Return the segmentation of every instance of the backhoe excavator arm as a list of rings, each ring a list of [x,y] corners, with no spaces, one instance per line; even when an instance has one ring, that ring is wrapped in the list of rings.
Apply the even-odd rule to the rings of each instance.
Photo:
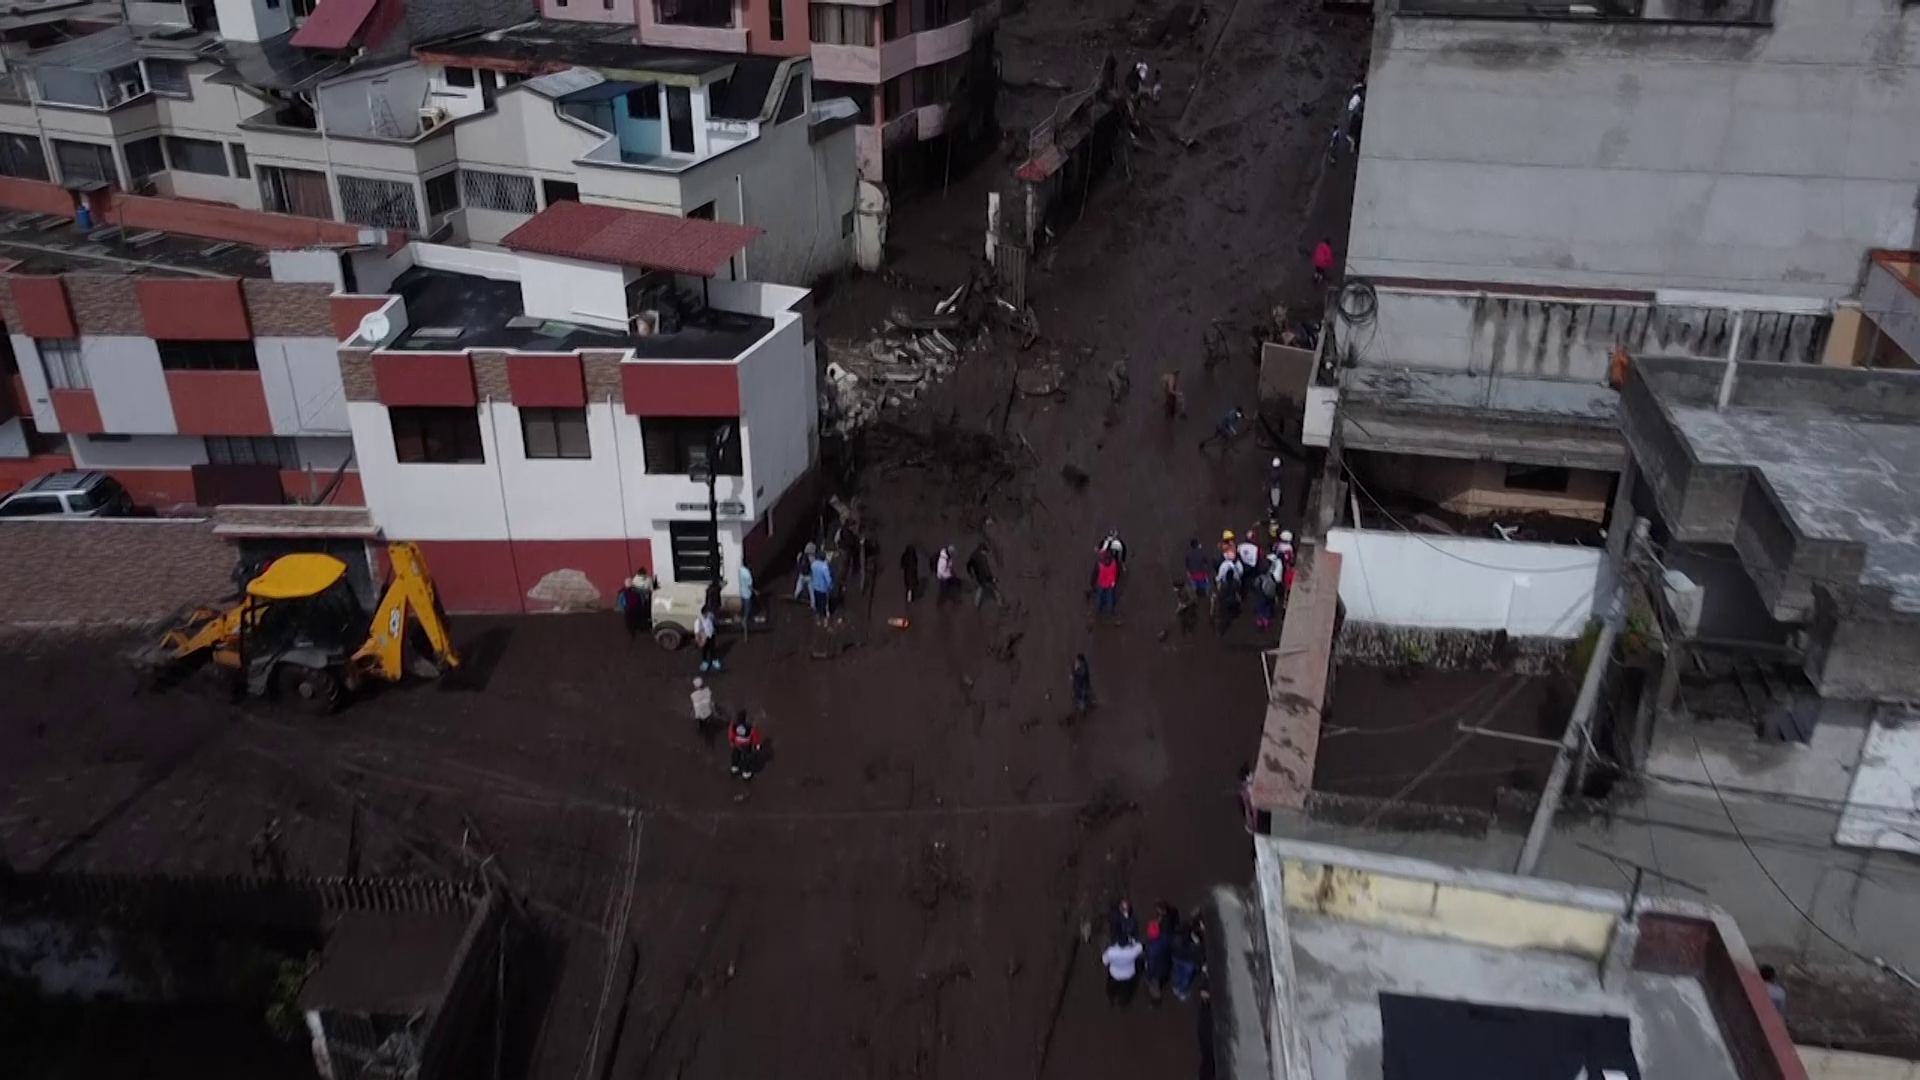
[[[353,666],[365,675],[394,682],[406,675],[406,643],[409,621],[417,621],[423,630],[430,656],[420,658],[431,662],[439,672],[458,667],[460,661],[445,624],[434,586],[418,547],[410,542],[396,542],[389,546],[392,580],[374,613],[367,642],[353,656]]]

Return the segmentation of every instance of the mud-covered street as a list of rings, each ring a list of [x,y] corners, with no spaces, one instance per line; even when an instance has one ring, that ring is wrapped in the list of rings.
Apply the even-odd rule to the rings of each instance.
[[[969,353],[947,380],[868,438],[856,496],[881,547],[872,597],[855,596],[835,641],[821,642],[798,604],[776,603],[773,630],[728,642],[717,698],[762,719],[773,759],[750,787],[728,779],[723,750],[697,735],[686,699],[697,658],[627,640],[616,615],[454,621],[469,667],[448,684],[391,690],[320,722],[186,692],[140,695],[119,654],[129,643],[47,631],[0,640],[0,849],[13,869],[251,873],[276,858],[298,875],[491,875],[522,895],[547,936],[521,955],[525,1018],[509,1047],[514,1075],[669,1078],[1192,1076],[1197,1060],[1193,1009],[1173,1004],[1114,1017],[1103,998],[1097,948],[1080,933],[1117,896],[1190,905],[1252,871],[1234,788],[1263,719],[1259,649],[1272,640],[1243,619],[1223,636],[1176,625],[1172,589],[1186,542],[1256,522],[1269,449],[1250,434],[1224,456],[1194,449],[1224,410],[1255,406],[1252,328],[1274,303],[1306,301],[1312,244],[1344,233],[1352,165],[1325,166],[1325,132],[1364,61],[1365,23],[1274,0],[1214,3],[1197,34],[1142,48],[1132,43],[1172,5],[1040,0],[1005,19],[998,37],[1008,83],[1082,83],[1105,52],[1162,64],[1167,83],[1145,139],[1036,261],[1030,288],[1042,339],[1026,353],[1006,341]],[[980,250],[994,157],[893,215],[891,274],[841,283],[823,309],[822,335],[858,339],[891,307],[929,304],[952,289]],[[897,561],[902,544],[992,548],[1005,604],[904,607]],[[1093,624],[1085,594],[1095,544],[1112,527],[1132,549],[1117,625]],[[1061,367],[1062,392],[1042,398],[1012,392],[1016,370],[1038,362]],[[1203,374],[1201,335],[1214,318],[1231,324],[1232,362]],[[1068,701],[1074,654],[1089,657],[1096,707],[1077,719]],[[1161,416],[1157,379],[1179,371],[1188,415]],[[1125,359],[1133,389],[1110,410],[1107,370]],[[1296,516],[1305,481],[1294,461],[1288,513]]]

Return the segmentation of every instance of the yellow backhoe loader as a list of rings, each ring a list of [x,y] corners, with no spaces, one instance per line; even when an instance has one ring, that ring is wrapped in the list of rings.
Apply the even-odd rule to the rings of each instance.
[[[433,678],[459,665],[435,591],[417,546],[405,542],[389,545],[392,574],[376,610],[368,614],[348,584],[346,563],[326,554],[299,553],[280,556],[246,584],[239,598],[226,607],[201,607],[181,616],[157,643],[138,652],[134,660],[164,687],[209,664],[251,695],[287,700],[315,713],[328,713],[369,681],[397,682],[406,674]]]

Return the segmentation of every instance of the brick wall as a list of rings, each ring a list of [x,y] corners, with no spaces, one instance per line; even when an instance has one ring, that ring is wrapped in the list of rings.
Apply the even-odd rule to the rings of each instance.
[[[587,397],[590,402],[604,402],[623,403],[624,397],[621,375],[623,352],[589,351],[582,354]]]
[[[473,372],[477,393],[481,399],[499,402],[509,402],[513,401],[507,367],[506,353],[474,351],[472,355]]]
[[[136,277],[127,275],[69,274],[63,275],[76,324],[81,335],[122,336],[144,337],[148,334],[135,287]]]
[[[254,334],[261,337],[313,337],[334,338],[334,325],[330,301],[331,287],[325,284],[281,282],[250,279],[244,282],[245,299]]]
[[[342,348],[339,352],[344,399],[350,402],[378,402],[378,397],[370,350]]]

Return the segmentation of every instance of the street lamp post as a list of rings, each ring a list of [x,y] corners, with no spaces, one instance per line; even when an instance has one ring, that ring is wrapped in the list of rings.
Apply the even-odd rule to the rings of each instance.
[[[720,613],[717,597],[723,585],[722,559],[718,527],[717,479],[721,456],[730,442],[733,432],[731,423],[718,426],[710,435],[704,467],[694,471],[693,478],[699,480],[703,472],[707,487],[710,531],[710,558],[711,576],[708,592],[714,599],[714,614],[717,619]]]

